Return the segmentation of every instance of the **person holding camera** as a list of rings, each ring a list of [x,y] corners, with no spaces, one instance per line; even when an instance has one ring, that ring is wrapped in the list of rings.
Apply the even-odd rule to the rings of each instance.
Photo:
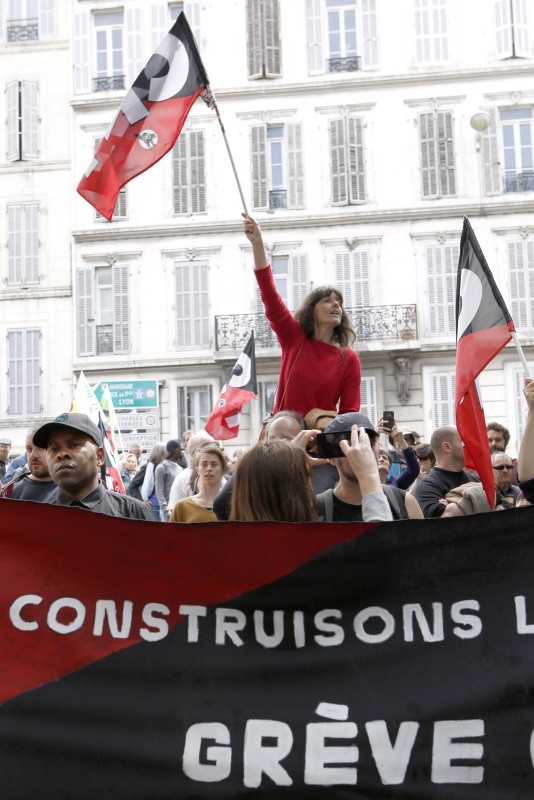
[[[258,283],[267,318],[280,344],[282,352],[279,380],[273,413],[286,409],[297,411],[304,416],[313,409],[336,410],[340,413],[359,411],[361,374],[359,357],[351,347],[356,337],[344,308],[341,292],[333,286],[318,287],[308,294],[293,316],[278,293],[266,254],[259,224],[253,219],[243,214],[245,234],[252,245],[255,275]]]

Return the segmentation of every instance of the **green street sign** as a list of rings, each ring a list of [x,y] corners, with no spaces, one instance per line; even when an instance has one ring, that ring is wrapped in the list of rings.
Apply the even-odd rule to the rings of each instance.
[[[106,385],[109,389],[112,401],[115,409],[140,409],[157,408],[159,405],[158,384],[157,380],[135,380],[133,381],[102,381],[94,387],[94,393],[100,402]]]

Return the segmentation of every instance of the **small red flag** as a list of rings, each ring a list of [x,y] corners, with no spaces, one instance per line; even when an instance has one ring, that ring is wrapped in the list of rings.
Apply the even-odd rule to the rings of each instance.
[[[241,409],[244,404],[252,399],[257,393],[254,339],[254,333],[252,332],[246,346],[237,361],[229,377],[227,382],[224,386],[211,414],[206,422],[205,429],[214,439],[222,440],[234,438],[238,435]]]
[[[455,395],[456,421],[459,434],[463,441],[466,466],[477,471],[482,482],[490,507],[493,508],[495,500],[495,487],[484,414],[476,384],[476,378],[510,340],[515,329],[514,324],[473,231],[468,219],[464,218],[458,269],[456,299],[456,325],[457,347]]]
[[[213,103],[206,72],[200,58],[193,35],[182,11],[173,26],[130,89],[97,149],[91,162],[77,188],[78,193],[107,219],[111,220],[119,191],[126,183],[146,170],[163,157],[173,146],[196,99],[201,96],[211,108]]]

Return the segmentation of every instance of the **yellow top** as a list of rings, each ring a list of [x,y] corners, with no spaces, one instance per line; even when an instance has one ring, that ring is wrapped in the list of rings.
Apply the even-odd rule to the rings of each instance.
[[[217,521],[216,513],[200,505],[190,497],[187,497],[177,501],[170,516],[170,522],[192,523],[201,522],[212,522]]]

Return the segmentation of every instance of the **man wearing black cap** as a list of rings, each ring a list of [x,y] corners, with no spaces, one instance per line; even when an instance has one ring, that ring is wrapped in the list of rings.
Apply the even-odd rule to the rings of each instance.
[[[352,412],[338,416],[326,426],[324,433],[352,433],[350,441],[340,441],[340,447],[345,456],[331,459],[338,471],[339,480],[334,489],[316,496],[319,515],[326,521],[367,521],[386,518],[373,515],[371,508],[367,509],[370,504],[383,499],[381,493],[384,493],[391,510],[393,518],[422,518],[423,514],[415,498],[396,488],[382,485],[378,473],[378,434],[367,417],[360,413]],[[372,457],[366,451],[370,445]],[[359,450],[363,450],[364,460]],[[366,435],[361,435],[362,429]]]
[[[75,413],[63,413],[53,421],[42,426],[34,433],[33,442],[38,447],[46,449],[49,474],[60,489],[54,504],[58,505],[79,507],[111,516],[151,521],[152,517],[146,505],[136,499],[107,490],[99,479],[100,469],[105,459],[102,432],[85,414]]]
[[[176,439],[171,439],[166,444],[166,457],[161,463],[157,465],[155,472],[155,488],[156,494],[160,507],[160,517],[162,522],[168,522],[170,514],[168,507],[169,499],[171,488],[175,478],[183,468],[178,463],[182,458],[182,453],[181,442]]]

